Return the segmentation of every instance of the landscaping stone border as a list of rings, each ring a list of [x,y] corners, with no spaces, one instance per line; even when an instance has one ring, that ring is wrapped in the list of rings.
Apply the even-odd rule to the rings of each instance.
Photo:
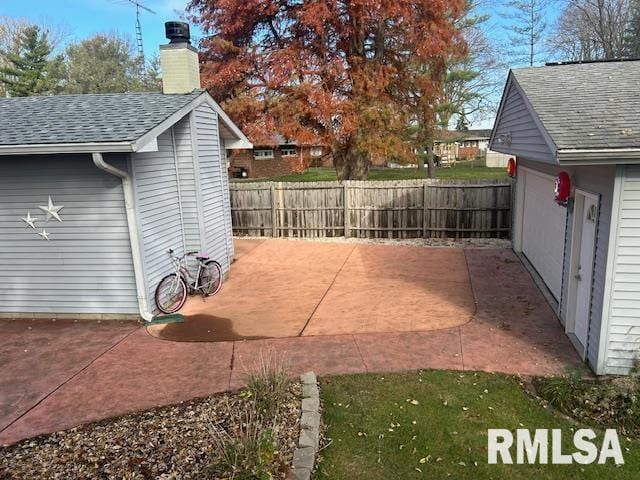
[[[298,446],[294,452],[292,465],[287,476],[287,480],[309,480],[314,467],[316,455],[319,449],[320,429],[320,403],[319,390],[316,376],[314,372],[307,372],[300,375],[300,379],[302,386],[302,392],[300,430]]]

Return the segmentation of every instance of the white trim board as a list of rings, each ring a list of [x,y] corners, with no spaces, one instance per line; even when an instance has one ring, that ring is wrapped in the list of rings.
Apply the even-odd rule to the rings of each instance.
[[[576,188],[574,195],[574,203],[571,226],[571,243],[569,253],[569,271],[567,277],[568,283],[566,292],[567,296],[565,324],[565,333],[570,336],[574,335],[578,283],[575,278],[577,271],[578,262],[580,258],[580,251],[582,243],[582,226],[584,211],[584,202],[580,206],[579,213],[576,208],[577,195],[593,200],[597,206],[597,212],[593,250],[591,279],[591,283],[589,291],[589,303],[588,330],[590,330],[592,321],[591,308],[593,297],[593,277],[595,273],[595,259],[600,213],[600,195]],[[587,332],[586,345],[581,345],[577,338],[571,338],[574,345],[584,361],[587,355],[589,344],[589,335]]]
[[[606,373],[606,365],[609,336],[609,329],[611,310],[612,306],[611,301],[613,282],[614,280],[618,249],[617,241],[619,225],[620,208],[621,204],[626,170],[625,166],[618,166],[616,172],[612,202],[611,219],[607,257],[601,324],[598,349],[598,356],[596,364],[596,374],[601,375]]]

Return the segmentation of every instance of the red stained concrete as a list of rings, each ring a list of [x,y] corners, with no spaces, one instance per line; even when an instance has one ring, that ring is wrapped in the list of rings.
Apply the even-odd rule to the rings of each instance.
[[[233,320],[228,326],[235,336],[287,337],[221,342],[173,342],[158,339],[130,323],[0,320],[0,445],[132,411],[241,387],[247,370],[273,352],[290,365],[292,375],[311,369],[322,375],[344,373],[397,371],[428,368],[495,371],[519,374],[558,374],[581,364],[557,319],[517,257],[509,250],[464,250],[303,242],[279,240],[240,240],[235,244],[239,259],[221,293],[205,301],[192,298],[185,312]]]

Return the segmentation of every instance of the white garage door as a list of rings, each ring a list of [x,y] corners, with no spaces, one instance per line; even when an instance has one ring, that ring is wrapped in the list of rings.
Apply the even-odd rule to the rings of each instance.
[[[559,300],[561,292],[566,221],[567,209],[556,204],[554,197],[554,178],[531,171],[522,169],[525,177],[524,186],[523,224],[522,235],[522,252],[535,268],[557,300]]]

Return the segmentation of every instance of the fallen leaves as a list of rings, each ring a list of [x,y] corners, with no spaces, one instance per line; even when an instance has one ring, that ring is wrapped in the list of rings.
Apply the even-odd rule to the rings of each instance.
[[[238,428],[243,414],[250,408],[251,400],[246,394],[240,393],[218,395],[195,401],[145,411],[24,441],[0,451],[0,477],[10,479],[74,479],[79,478],[130,479],[156,478],[169,479],[207,479],[207,469],[220,453],[214,449],[210,436],[210,425],[229,431]],[[292,386],[286,401],[280,405],[272,430],[277,447],[272,454],[273,479],[283,478],[297,443],[301,387],[297,384]]]

